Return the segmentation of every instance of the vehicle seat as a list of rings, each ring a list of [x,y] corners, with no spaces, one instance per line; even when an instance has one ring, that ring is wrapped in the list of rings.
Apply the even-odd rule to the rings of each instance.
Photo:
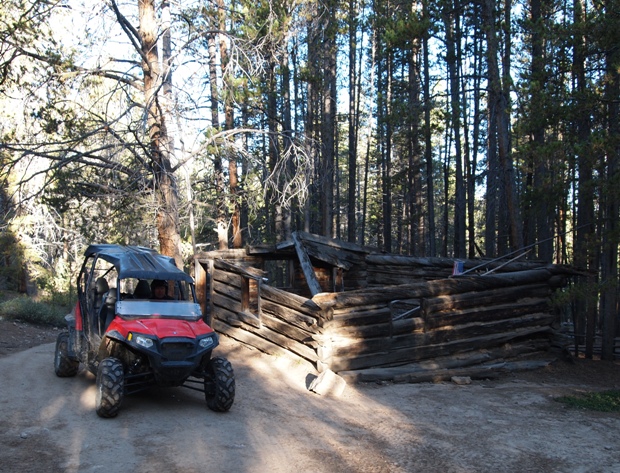
[[[148,281],[144,280],[139,280],[134,291],[133,296],[134,299],[150,299],[151,295],[150,285],[149,287]]]
[[[98,277],[95,283],[93,302],[93,316],[99,314],[101,307],[103,303],[103,297],[105,293],[109,291],[109,286],[107,280],[102,277]]]
[[[115,309],[117,298],[117,293],[115,288],[110,288],[103,299],[103,304],[100,311],[98,318],[100,331],[100,334],[103,335],[115,316]]]

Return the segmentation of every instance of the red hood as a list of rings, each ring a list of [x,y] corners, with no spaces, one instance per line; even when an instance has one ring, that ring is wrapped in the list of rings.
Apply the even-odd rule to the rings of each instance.
[[[131,332],[155,336],[161,339],[168,337],[184,337],[193,339],[200,335],[214,332],[203,320],[193,321],[187,321],[175,319],[167,319],[163,318],[157,319],[142,319],[127,321],[117,317],[110,325],[107,331],[117,330],[124,338]]]

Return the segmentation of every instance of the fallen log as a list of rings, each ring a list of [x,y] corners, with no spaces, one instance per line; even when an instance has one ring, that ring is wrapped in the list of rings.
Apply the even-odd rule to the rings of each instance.
[[[404,383],[441,382],[448,381],[454,377],[469,377],[473,379],[485,379],[496,378],[511,372],[538,369],[542,368],[556,361],[556,358],[547,357],[537,360],[511,361],[503,361],[467,367],[450,369],[424,370],[414,370],[410,372],[402,372],[399,374],[393,374],[386,370],[384,373],[374,372],[370,372],[366,370],[341,372],[337,373],[348,383],[363,382],[376,382],[380,381],[385,382]]]

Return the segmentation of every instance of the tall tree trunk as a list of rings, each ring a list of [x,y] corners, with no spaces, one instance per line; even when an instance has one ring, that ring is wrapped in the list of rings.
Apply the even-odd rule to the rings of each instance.
[[[322,97],[323,101],[323,113],[321,130],[322,140],[321,166],[322,176],[321,209],[322,234],[330,238],[333,233],[334,168],[335,156],[335,138],[337,123],[336,119],[337,105],[336,98],[337,75],[336,64],[337,46],[336,42],[337,30],[337,1],[329,0],[326,5],[326,11],[323,12],[325,24],[322,56],[324,69]]]
[[[575,123],[578,154],[577,162],[578,168],[578,184],[577,225],[575,242],[574,263],[577,268],[591,270],[593,274],[597,269],[593,251],[595,243],[594,212],[593,161],[592,153],[587,144],[591,133],[590,114],[588,108],[584,106],[587,99],[587,80],[585,72],[586,59],[585,30],[585,20],[582,0],[574,0],[573,5],[573,23],[575,30],[573,42],[573,80],[576,85],[577,105],[579,111]],[[598,296],[579,298],[575,304],[574,322],[576,343],[583,343],[582,335],[585,327],[586,339],[586,347],[585,354],[587,358],[593,358],[594,341],[596,324],[597,302]],[[595,277],[580,277],[580,282],[590,288],[595,288]],[[586,294],[591,294],[589,289]]]
[[[409,90],[410,112],[408,118],[408,197],[409,208],[408,208],[410,232],[408,253],[414,255],[424,255],[424,235],[425,231],[424,223],[422,187],[422,153],[420,143],[420,129],[419,125],[421,114],[420,87],[419,79],[420,75],[420,40],[412,37],[412,48],[409,54]]]
[[[508,109],[508,97],[502,85],[499,73],[498,56],[498,40],[495,23],[496,17],[495,0],[482,0],[483,8],[482,14],[486,32],[487,44],[487,61],[489,85],[489,99],[490,116],[494,116],[497,136],[497,148],[501,173],[501,186],[503,190],[502,201],[506,206],[506,223],[512,249],[523,248],[523,240],[519,205],[517,197],[515,176],[510,147],[510,131]],[[500,231],[504,230],[500,226]]]
[[[356,42],[357,28],[357,12],[355,0],[349,0],[349,64],[349,97],[348,136],[348,185],[347,208],[347,237],[349,242],[356,242],[356,198],[357,194],[356,190],[357,182],[357,126],[356,101],[356,91],[357,87],[356,82],[356,70],[357,46]]]
[[[228,249],[228,231],[224,177],[222,158],[218,151],[214,156],[214,174],[217,204],[216,205],[216,230],[218,237],[218,243],[219,249]],[[217,80],[217,62],[216,35],[210,32],[207,36],[207,40],[209,60],[209,81],[211,96],[211,120],[212,128],[216,130],[220,129],[219,114],[219,92]]]
[[[393,146],[392,137],[392,107],[391,103],[392,99],[392,89],[393,59],[392,53],[388,50],[384,58],[386,66],[386,84],[384,105],[385,135],[385,150],[382,154],[382,204],[383,216],[382,220],[383,228],[383,249],[388,253],[392,251],[392,152]]]
[[[606,57],[606,73],[605,102],[607,106],[607,167],[605,201],[605,216],[601,274],[602,280],[606,283],[602,299],[602,358],[606,360],[614,360],[614,345],[618,323],[618,247],[619,243],[618,226],[620,203],[620,107],[619,103],[620,91],[620,52],[615,44],[607,48]],[[605,5],[607,27],[611,27],[615,32],[620,26],[620,13],[617,0],[606,0]]]
[[[424,77],[423,81],[424,105],[424,158],[426,166],[426,187],[428,222],[427,243],[427,251],[425,252],[427,256],[436,256],[436,233],[434,199],[434,169],[432,153],[432,127],[431,116],[432,100],[430,90],[431,74],[429,60],[429,36],[428,32],[423,35],[423,71]],[[428,0],[423,0],[423,17],[426,22],[430,21],[428,5]]]
[[[275,173],[281,158],[281,154],[280,143],[278,137],[277,106],[277,83],[275,71],[276,67],[275,58],[272,57],[268,68],[267,87],[267,115],[269,136],[268,140],[269,154],[269,173]],[[274,191],[271,191],[267,202],[275,201],[274,230],[277,242],[283,241],[285,235],[283,210],[282,205],[282,200],[274,195]]]
[[[476,200],[476,174],[480,141],[478,138],[480,135],[481,116],[480,111],[481,96],[482,58],[482,53],[481,40],[478,33],[474,40],[474,76],[472,80],[473,84],[473,106],[472,141],[471,158],[468,162],[467,178],[468,236],[468,254],[469,258],[475,258],[477,248],[476,241],[475,208]],[[479,16],[479,8],[477,4],[476,6],[474,23],[476,31],[480,31]]]
[[[281,86],[282,90],[282,122],[284,142],[284,152],[287,157],[287,161],[285,166],[287,171],[287,176],[292,176],[295,172],[294,164],[292,159],[288,158],[291,149],[293,145],[293,131],[291,107],[291,81],[288,49],[286,47],[282,60],[282,82]],[[286,240],[290,240],[292,233],[292,211],[291,204],[288,204],[283,207],[283,214],[284,236]]]
[[[166,119],[158,92],[164,80],[159,62],[157,43],[158,33],[154,0],[138,0],[139,18],[139,33],[141,49],[145,103],[147,118],[146,120],[149,138],[149,151],[152,159],[155,184],[155,192],[158,204],[157,217],[157,226],[161,253],[174,258],[178,267],[183,268],[183,260],[181,255],[178,207],[178,192],[175,177],[172,171],[170,160],[170,140],[166,126]],[[170,73],[165,80],[170,81]]]
[[[461,138],[461,117],[459,77],[460,57],[460,47],[454,46],[461,41],[460,35],[459,18],[460,10],[459,1],[455,0],[449,11],[444,12],[444,22],[446,30],[447,62],[449,77],[451,118],[454,135],[455,167],[455,198],[454,221],[454,256],[458,258],[464,258],[466,254],[465,236],[466,228],[465,224],[466,218],[466,198],[463,177]]]
[[[223,88],[223,94],[225,122],[224,130],[232,130],[235,128],[233,103],[233,83],[229,66],[229,60],[228,45],[224,33],[227,29],[226,24],[226,13],[227,9],[223,0],[217,0],[219,20],[220,39],[219,43],[221,68]],[[237,157],[231,152],[227,150],[229,185],[232,213],[231,218],[232,244],[233,248],[241,248],[243,244],[240,224],[241,218],[240,214],[241,210],[238,193]]]
[[[539,259],[551,262],[553,257],[553,241],[552,237],[553,219],[549,203],[552,196],[549,185],[550,173],[547,155],[544,149],[545,145],[545,111],[543,107],[547,84],[547,74],[545,69],[544,42],[543,32],[546,28],[546,22],[543,13],[545,0],[531,0],[532,36],[532,53],[531,82],[536,85],[532,90],[531,96],[533,116],[529,118],[532,122],[533,156],[533,191],[535,196],[533,204],[535,233],[533,238],[540,243],[536,246]]]

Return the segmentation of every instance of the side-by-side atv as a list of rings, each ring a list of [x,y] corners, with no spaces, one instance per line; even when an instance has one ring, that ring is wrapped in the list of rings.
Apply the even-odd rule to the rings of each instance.
[[[125,396],[154,386],[170,387],[183,386],[203,392],[209,409],[221,412],[228,411],[234,402],[235,382],[232,366],[224,357],[213,357],[212,352],[219,342],[217,334],[205,323],[196,297],[193,279],[175,266],[173,259],[143,247],[110,245],[90,245],[86,250],[84,262],[77,280],[78,301],[72,313],[67,316],[68,331],[61,332],[57,339],[54,363],[55,373],[60,377],[76,376],[81,363],[97,377],[96,412],[100,417],[115,417]]]

